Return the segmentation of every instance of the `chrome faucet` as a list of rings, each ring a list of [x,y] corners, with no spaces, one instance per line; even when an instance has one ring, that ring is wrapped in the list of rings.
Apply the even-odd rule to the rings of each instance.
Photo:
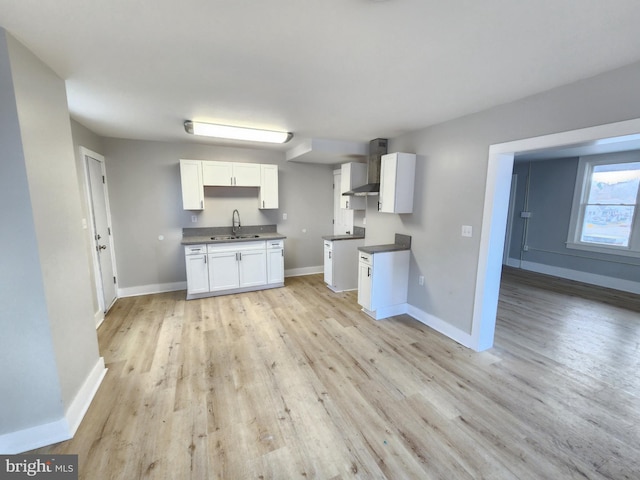
[[[232,232],[235,236],[236,235],[241,227],[240,218],[240,217],[239,213],[237,209],[234,209],[232,216]],[[236,221],[237,218],[237,223]]]

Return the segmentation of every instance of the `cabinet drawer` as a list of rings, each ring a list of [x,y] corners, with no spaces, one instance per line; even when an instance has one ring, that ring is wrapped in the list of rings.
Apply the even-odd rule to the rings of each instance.
[[[200,244],[198,245],[191,245],[185,246],[185,255],[191,255],[202,254],[207,252],[207,248],[205,244]]]
[[[278,239],[276,240],[270,240],[266,241],[266,245],[267,249],[280,249],[284,248],[284,243],[282,239]]]
[[[259,241],[249,241],[245,242],[243,241],[223,243],[213,244],[207,244],[207,253],[213,253],[229,251],[235,251],[256,250],[265,249],[265,240]]]
[[[360,251],[358,251],[358,256],[359,262],[371,266],[373,262],[373,255],[371,254]]]

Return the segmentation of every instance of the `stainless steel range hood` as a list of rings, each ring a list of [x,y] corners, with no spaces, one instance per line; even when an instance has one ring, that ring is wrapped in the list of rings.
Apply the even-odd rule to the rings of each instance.
[[[370,141],[369,146],[367,178],[367,184],[354,188],[350,191],[342,193],[343,196],[356,196],[377,195],[380,190],[380,177],[381,159],[382,155],[386,154],[388,141],[387,139],[378,138]]]

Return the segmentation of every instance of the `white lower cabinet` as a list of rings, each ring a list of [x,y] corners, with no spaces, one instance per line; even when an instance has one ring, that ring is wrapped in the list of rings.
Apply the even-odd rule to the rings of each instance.
[[[206,245],[195,245],[185,247],[185,258],[188,290],[188,294],[199,294],[209,292],[209,281],[208,266],[206,250]]]
[[[284,286],[283,251],[283,240],[279,239],[275,241],[280,248],[268,248],[274,241],[266,241],[234,242],[187,246],[185,248],[185,259],[187,275],[187,299],[199,298],[210,296]],[[277,250],[277,260],[273,253]]]
[[[267,257],[267,284],[284,284],[284,245],[283,240],[279,239],[278,240],[268,241],[266,242],[267,248],[266,247]]]
[[[362,306],[365,313],[377,320],[400,314],[405,313],[407,298],[410,254],[409,250],[372,253],[358,252],[359,263],[358,272],[358,303]]]
[[[330,240],[324,239],[324,280],[328,287],[335,292],[340,292],[358,289],[358,252],[357,248],[364,244],[364,239],[350,239]]]

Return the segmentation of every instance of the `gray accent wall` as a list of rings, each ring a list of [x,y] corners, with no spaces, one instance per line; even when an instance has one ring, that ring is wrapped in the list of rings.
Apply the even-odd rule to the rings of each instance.
[[[64,81],[4,30],[0,29],[0,167],[0,209],[2,213],[0,286],[0,384],[2,403],[0,410],[0,434],[9,433],[62,419],[99,359],[97,339],[92,309],[88,259],[86,255],[81,219],[80,198]]]
[[[515,163],[514,173],[518,175],[518,188],[516,194],[516,206],[513,219],[514,228],[510,241],[510,258],[570,270],[637,282],[640,278],[640,258],[606,254],[566,248],[566,244],[569,228],[572,204],[579,160],[578,158],[561,158]],[[525,220],[519,216],[525,204],[527,178],[529,178],[528,210],[533,214],[528,222],[526,241],[523,242]],[[521,249],[525,242],[529,250]]]
[[[278,231],[287,237],[285,241],[285,270],[292,271],[323,265],[322,235],[332,234],[333,203],[332,196],[333,168],[329,166],[286,162],[281,151],[215,146],[206,144],[146,141],[104,138],[103,143],[107,169],[108,186],[113,226],[119,289],[127,289],[154,286],[166,286],[186,280],[183,248],[180,243],[183,227],[206,227],[231,226],[233,209],[239,209],[242,225],[276,224]],[[201,211],[185,211],[182,206],[179,164],[181,158],[188,159],[277,164],[279,168],[279,209],[259,210],[258,188],[205,187],[205,209]],[[197,218],[197,224],[191,221],[193,215]],[[283,220],[282,213],[287,213],[287,220]]]

